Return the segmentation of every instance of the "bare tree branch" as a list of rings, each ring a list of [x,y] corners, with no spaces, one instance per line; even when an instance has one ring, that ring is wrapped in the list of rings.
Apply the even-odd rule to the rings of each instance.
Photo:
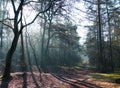
[[[18,7],[17,11],[18,15],[20,11],[21,11],[22,7],[24,4],[24,0],[21,0],[21,2]]]
[[[36,3],[41,3],[37,1],[28,1],[24,3],[24,5],[29,4],[33,2]]]
[[[0,20],[0,21],[5,22],[3,21],[9,20],[10,21],[15,19],[13,18],[8,18],[7,16],[7,18]]]
[[[7,24],[0,20],[0,24],[1,23],[6,26],[12,29],[13,30],[15,28],[12,27],[8,24]]]
[[[11,0],[14,12],[15,14],[16,12],[16,8],[14,2],[14,0]]]
[[[42,11],[39,12],[34,18],[31,22],[23,26],[24,27],[25,27],[32,24],[33,22],[34,24],[34,22],[37,18],[39,15],[39,14],[43,13],[47,11],[51,8],[52,5],[50,3],[50,5],[46,10]]]

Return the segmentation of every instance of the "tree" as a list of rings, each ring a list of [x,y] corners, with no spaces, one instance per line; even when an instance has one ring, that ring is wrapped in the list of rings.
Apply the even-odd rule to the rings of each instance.
[[[54,54],[55,52],[57,57],[55,59],[55,56],[51,53],[50,52],[50,57],[54,59],[56,60],[53,60],[57,62],[51,62],[55,64],[54,65],[56,64],[56,66],[68,66],[70,67],[78,64],[81,60],[81,59],[78,54],[79,52],[79,38],[76,31],[77,27],[75,25],[71,25],[73,24],[69,21],[66,21],[65,24],[60,23],[56,24],[53,24],[52,26],[53,30],[52,28],[52,34],[54,34],[54,35],[51,39],[52,42],[50,44],[50,51],[54,51]]]
[[[85,45],[86,43],[87,53],[89,57],[89,63],[92,67],[96,67],[97,69],[98,65],[98,57],[99,59],[98,55],[99,57],[98,49],[99,45],[98,47],[98,34],[96,25],[92,25],[94,26],[85,26],[88,28],[87,39],[86,37],[86,41]],[[94,53],[94,54],[93,55],[93,53]]]
[[[98,33],[99,39],[99,55],[100,53],[99,58],[98,68],[99,68],[101,72],[105,72],[106,70],[104,66],[103,67],[104,63],[103,50],[102,38],[102,34],[101,23],[101,0],[98,0],[98,27],[99,33],[98,31],[99,35]]]
[[[23,9],[24,5],[28,5],[26,4],[31,2],[33,1],[26,2],[28,1],[22,0],[20,1],[18,7],[15,5],[15,1],[14,0],[10,0],[11,3],[13,8],[14,14],[14,18],[12,19],[13,21],[13,27],[10,25],[9,25],[2,21],[0,21],[1,22],[5,25],[9,27],[13,30],[14,36],[11,47],[10,48],[7,54],[6,59],[6,63],[4,72],[3,76],[3,80],[6,79],[10,79],[11,78],[10,73],[11,67],[12,57],[16,49],[19,37],[21,34],[23,29],[27,26],[33,23],[39,15],[41,13],[43,13],[50,9],[52,5],[50,4],[52,3],[49,3],[47,8],[42,11],[38,12],[38,13],[31,22],[24,25],[22,19],[23,19],[22,16],[23,18],[22,10],[25,10]],[[20,26],[19,28],[19,24],[23,24]],[[19,17],[20,15],[20,19]]]
[[[7,14],[6,13],[6,7],[8,3],[8,1],[4,0],[5,1],[1,0],[0,3],[0,19],[4,19]],[[3,33],[4,25],[2,23],[0,26],[0,35],[1,39],[0,42],[1,40],[0,47],[4,46],[3,45]]]
[[[114,42],[112,41],[116,38],[118,41],[118,37],[115,37],[116,34],[114,30],[115,28],[119,29],[119,24],[118,20],[117,20],[119,17],[118,18],[119,6],[116,6],[119,4],[115,1],[117,0],[112,1],[112,0],[107,1],[109,0],[104,1],[102,0],[98,0],[98,2],[94,2],[89,0],[85,0],[88,5],[88,9],[87,14],[89,11],[88,20],[89,20],[93,22],[93,28],[95,29],[89,31],[91,31],[92,32],[94,30],[98,30],[97,33],[97,39],[94,40],[98,42],[95,45],[97,44],[98,48],[98,57],[99,55],[98,62],[98,69],[100,72],[99,68],[100,70],[101,68],[101,72],[114,72],[114,63],[117,63],[117,59],[115,59],[117,54],[114,47]],[[92,43],[88,40],[92,38],[86,38],[88,39],[87,42],[87,46],[88,46]],[[93,57],[95,57],[91,59],[93,59],[92,61],[94,61],[94,59],[96,56],[97,55],[89,55]],[[88,53],[90,54],[90,50],[94,49],[92,48],[90,49],[88,49]],[[101,52],[102,54],[103,60],[101,57]],[[91,28],[88,27],[88,29],[91,29]],[[94,52],[94,51],[95,50],[91,51]],[[97,10],[96,8],[97,5]],[[88,33],[91,34],[90,32]],[[96,14],[97,12],[97,16]],[[118,17],[117,19],[116,18],[117,17]],[[115,25],[116,23],[116,27]],[[101,51],[102,49],[102,53]],[[102,69],[103,67],[103,71]]]
[[[102,7],[102,4],[105,2],[101,0],[94,1],[86,0],[84,0],[87,5],[88,3],[88,9],[87,14],[90,14],[88,16],[88,20],[92,21],[93,23],[93,27],[95,27],[94,31],[95,30],[97,30],[97,41],[96,39],[97,43],[96,42],[98,49],[97,47],[98,51],[98,59],[97,64],[98,66],[97,67],[100,72],[105,72],[106,71],[105,66],[104,52],[103,47],[104,40],[103,25],[104,20],[103,19],[103,11],[104,11]]]
[[[114,72],[114,69],[113,62],[114,64],[113,59],[113,55],[112,44],[112,40],[111,31],[110,18],[110,13],[108,8],[108,4],[107,0],[106,0],[106,4],[107,14],[107,20],[108,26],[108,30],[109,44],[109,61],[108,61],[110,65],[110,69],[109,70],[110,72]]]
[[[41,35],[42,33],[41,40],[41,66],[43,67],[44,66],[45,68],[46,63],[45,65],[45,60],[43,59],[48,58],[48,60],[50,56],[49,53],[50,43],[52,40],[51,41],[52,37],[56,34],[54,32],[52,35],[52,28],[53,30],[52,24],[56,23],[52,21],[55,21],[57,17],[60,17],[61,19],[62,13],[65,9],[66,10],[64,7],[69,5],[66,5],[66,1],[62,0],[60,0],[56,1],[58,0],[54,1],[54,3],[55,5],[46,12],[42,14],[43,19],[42,20],[42,24],[44,25],[39,25],[43,27],[42,30],[43,28]],[[42,4],[42,6],[46,5],[46,2],[43,1]]]

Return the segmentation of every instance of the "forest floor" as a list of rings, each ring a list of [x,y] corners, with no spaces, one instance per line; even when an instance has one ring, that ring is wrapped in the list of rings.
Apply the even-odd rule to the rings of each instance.
[[[26,72],[28,73],[23,75],[23,74],[24,73],[20,72],[11,73],[12,77],[13,77],[7,84],[8,88],[116,88],[120,88],[120,84],[116,84],[112,79],[112,81],[104,79],[104,75],[103,77],[99,75],[100,74],[94,72],[90,70],[84,69],[71,69],[65,68],[61,68],[59,69],[54,73],[42,73],[41,76],[41,78],[39,73],[35,68],[34,70],[34,74],[33,76],[30,72]],[[0,84],[3,84],[1,80],[0,78]],[[7,88],[7,87],[0,87],[1,88]]]

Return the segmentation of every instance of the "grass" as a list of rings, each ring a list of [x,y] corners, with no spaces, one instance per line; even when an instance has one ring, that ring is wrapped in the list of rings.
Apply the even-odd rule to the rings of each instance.
[[[2,79],[2,75],[0,73],[0,79]]]
[[[116,79],[120,78],[120,73],[112,73],[108,74],[100,73],[92,73],[87,76],[90,78],[92,78],[96,80],[104,81],[115,82],[115,78]]]

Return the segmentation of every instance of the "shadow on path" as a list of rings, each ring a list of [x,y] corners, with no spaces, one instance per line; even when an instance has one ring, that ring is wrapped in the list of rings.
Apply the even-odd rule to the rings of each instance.
[[[9,79],[6,79],[2,80],[2,84],[1,82],[0,88],[8,88],[9,84],[9,83],[12,79],[13,78]]]
[[[23,88],[27,88],[27,73],[25,73],[27,72],[23,73],[22,77],[23,75]]]
[[[86,80],[80,81],[81,80],[72,79],[68,78],[63,75],[61,75],[51,74],[58,79],[71,85],[72,85],[73,88],[103,88],[99,86],[85,81]]]
[[[86,76],[87,74],[93,72],[91,70],[85,69],[79,69],[67,68],[69,69],[63,68],[58,68],[60,69],[53,74],[52,72],[52,74],[53,76],[60,80],[69,84],[73,86],[73,88],[103,88],[87,80],[88,78]]]

